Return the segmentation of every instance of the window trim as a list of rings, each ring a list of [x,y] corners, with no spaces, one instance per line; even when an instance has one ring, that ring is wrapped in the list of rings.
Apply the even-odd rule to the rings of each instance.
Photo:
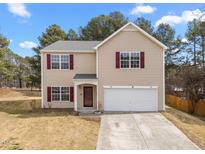
[[[141,69],[141,62],[140,51],[120,51],[120,67],[118,68],[123,69]],[[122,68],[121,65],[121,53],[129,53],[129,68]],[[139,67],[133,68],[131,68],[131,53],[138,53],[139,55]]]
[[[61,87],[56,86],[52,86],[51,89],[51,102],[59,102],[61,101]],[[60,96],[59,99],[60,97],[59,101],[57,100],[53,100],[53,88],[59,88],[60,89],[60,93],[59,94]]]
[[[51,86],[51,102],[54,103],[70,103],[70,86]],[[52,89],[54,87],[59,87],[60,89],[60,100],[58,101],[53,101],[52,96],[53,96]],[[69,101],[62,101],[62,96],[61,89],[62,87],[66,87],[69,88],[69,94],[68,92],[69,96]]]
[[[60,89],[60,98],[61,102],[65,102],[70,102],[70,87],[65,86],[61,86]],[[68,98],[69,100],[68,101],[64,100],[64,101],[62,99],[62,87],[68,88],[68,92],[67,95],[68,93]]]
[[[51,68],[52,70],[70,70],[70,54],[50,54],[51,56],[50,60],[51,59],[50,61],[51,63]],[[65,68],[62,69],[61,66],[61,56],[63,56],[64,55],[69,57],[69,61],[68,62],[69,64],[68,69],[63,69]],[[59,69],[53,69],[52,66],[52,55],[58,55],[59,57]]]
[[[59,54],[51,54],[50,58],[51,68],[53,70],[57,70],[61,69],[60,63],[61,59]],[[59,68],[57,69],[53,69],[53,63],[52,56],[55,56],[53,55],[59,56]]]
[[[59,54],[60,56],[60,69],[62,70],[70,70],[70,54]],[[67,69],[66,68],[62,68],[61,65],[62,63],[61,56],[68,56],[68,62],[67,63],[69,64]]]
[[[128,52],[120,52],[120,69],[129,69],[130,67],[130,53]],[[129,60],[128,58],[128,63],[129,67],[127,68],[122,68],[121,65],[122,60],[121,59],[121,54],[125,54],[124,53],[128,54]],[[126,59],[126,61],[127,61],[127,60]]]

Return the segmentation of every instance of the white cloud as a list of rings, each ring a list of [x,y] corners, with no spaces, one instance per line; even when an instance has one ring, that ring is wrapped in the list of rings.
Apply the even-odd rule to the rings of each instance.
[[[188,43],[188,40],[185,38],[184,37],[181,41],[184,43]]]
[[[203,15],[204,14],[205,14],[205,12],[200,11],[202,10],[197,9],[195,10],[186,10],[182,12],[181,16],[173,15],[169,15],[161,17],[162,18],[158,20],[155,24],[155,26],[157,26],[162,23],[166,23],[172,25],[174,25],[188,22],[194,20],[192,19],[197,19]],[[204,17],[200,20],[204,20],[205,18],[205,16]]]
[[[37,44],[31,41],[26,41],[19,43],[19,45],[21,48],[30,49],[37,46]]]
[[[10,3],[12,4],[8,4],[8,8],[9,12],[15,15],[25,18],[29,18],[31,15],[31,14],[27,9],[25,5],[21,3]]]
[[[197,19],[203,15],[205,14],[205,12],[200,11],[202,10],[197,9],[192,11],[188,10],[184,11],[182,14],[182,19],[186,22],[192,21],[193,19]],[[204,17],[205,17],[204,15],[203,17]],[[205,18],[204,18],[202,19],[205,19]]]
[[[157,26],[162,23],[166,23],[172,25],[178,24],[182,22],[182,20],[180,16],[168,15],[166,16],[164,16],[155,23],[156,27]]]
[[[132,15],[147,14],[153,13],[156,9],[156,8],[149,5],[145,5],[141,4],[140,5],[136,5],[135,8],[132,9],[130,13]]]

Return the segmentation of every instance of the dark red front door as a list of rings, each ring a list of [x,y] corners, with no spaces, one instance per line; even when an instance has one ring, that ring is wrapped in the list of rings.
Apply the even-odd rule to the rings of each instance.
[[[93,87],[84,87],[84,107],[93,107]]]

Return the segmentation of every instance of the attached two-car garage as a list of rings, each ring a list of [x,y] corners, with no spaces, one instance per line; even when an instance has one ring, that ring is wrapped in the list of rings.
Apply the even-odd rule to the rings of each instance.
[[[158,111],[158,92],[157,87],[135,87],[131,88],[123,87],[114,87],[110,88],[104,88],[104,111],[149,111]]]

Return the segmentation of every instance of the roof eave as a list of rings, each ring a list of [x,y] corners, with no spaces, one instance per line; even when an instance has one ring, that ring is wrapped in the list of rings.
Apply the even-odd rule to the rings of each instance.
[[[65,52],[78,53],[95,53],[95,50],[94,49],[88,50],[47,50],[44,49],[40,50],[41,53],[46,52]]]

